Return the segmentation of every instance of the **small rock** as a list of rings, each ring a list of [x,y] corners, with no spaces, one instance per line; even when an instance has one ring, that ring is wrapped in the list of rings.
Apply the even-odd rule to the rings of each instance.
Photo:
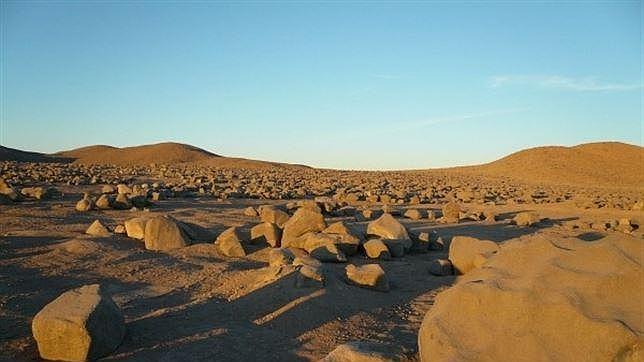
[[[95,220],[88,228],[85,233],[89,235],[102,237],[106,237],[112,235],[109,231],[99,220]]]
[[[444,276],[453,275],[453,268],[452,264],[450,260],[444,259],[436,259],[429,263],[429,272],[434,275],[439,276]]]
[[[380,291],[389,291],[389,283],[386,275],[383,269],[377,264],[369,264],[358,267],[352,264],[348,264],[345,269],[347,279],[351,282],[359,286]]]

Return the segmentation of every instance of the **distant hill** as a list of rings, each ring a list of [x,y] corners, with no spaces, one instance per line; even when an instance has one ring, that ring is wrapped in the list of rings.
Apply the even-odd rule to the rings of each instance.
[[[54,162],[70,162],[73,161],[64,157],[56,157],[54,156],[36,152],[25,151],[2,146],[0,146],[0,161],[6,161],[29,162],[43,162],[47,163]]]
[[[609,186],[642,188],[644,184],[644,147],[617,142],[586,143],[572,147],[553,146],[532,148],[520,151],[498,160],[487,164],[458,168],[456,170],[491,176],[508,177],[533,183],[582,185],[589,186]]]
[[[198,162],[213,158],[220,157],[220,156],[199,148],[193,146],[177,143],[168,142],[166,143],[119,148],[110,146],[100,145],[84,147],[68,151],[63,151],[54,155],[74,159],[74,163],[93,164],[137,165],[155,163],[179,163]]]
[[[56,153],[55,156],[72,159],[74,163],[87,164],[141,165],[158,164],[198,164],[207,166],[231,168],[254,168],[277,167],[301,167],[303,166],[237,158],[224,157],[190,145],[170,142],[156,144],[119,148],[111,146],[101,145],[90,146]]]

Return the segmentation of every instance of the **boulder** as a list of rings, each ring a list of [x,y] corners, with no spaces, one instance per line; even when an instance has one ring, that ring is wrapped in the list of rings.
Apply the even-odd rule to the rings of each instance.
[[[144,240],[146,249],[153,250],[165,251],[184,247],[190,245],[189,238],[183,233],[176,220],[168,216],[157,216],[148,220],[145,226]]]
[[[32,321],[32,330],[41,358],[49,360],[78,361],[94,360],[106,356],[116,349],[122,341],[125,334],[125,327],[123,315],[111,298],[98,284],[85,286],[65,292],[38,312]]]
[[[298,247],[302,247],[303,237],[306,234],[310,232],[321,232],[327,227],[323,215],[314,211],[312,211],[306,208],[299,208],[294,214],[284,225],[283,233],[281,243],[282,247],[287,247],[291,246]]]
[[[84,198],[82,199],[76,203],[75,208],[77,211],[82,212],[86,212],[92,210],[94,206],[94,201],[90,198]]]
[[[112,202],[109,195],[103,194],[97,200],[95,204],[98,209],[103,209],[103,210],[112,208],[111,207]]]
[[[323,287],[325,282],[325,278],[321,267],[315,267],[307,265],[304,265],[299,268],[296,280],[296,285],[298,288],[319,287]]]
[[[270,266],[274,267],[288,265],[292,264],[295,257],[292,251],[288,249],[280,248],[270,249],[268,256],[268,261]]]
[[[243,237],[241,233],[237,227],[232,227],[227,229],[219,235],[215,242],[217,246],[218,251],[222,254],[229,257],[242,257],[246,256],[246,252],[243,246]]]
[[[245,216],[254,217],[259,215],[256,209],[251,206],[248,207],[244,209],[244,214]]]
[[[128,198],[126,194],[120,193],[116,196],[116,197],[112,203],[112,208],[119,210],[128,210],[132,208],[132,204]]]
[[[49,188],[37,187],[26,187],[21,190],[22,195],[26,197],[33,198],[39,200],[46,200],[51,198],[59,192],[55,189],[50,187]]]
[[[278,225],[278,227],[283,228],[285,223],[289,220],[289,215],[282,210],[272,205],[263,205],[259,210],[259,215],[262,222],[266,222],[271,223]]]
[[[98,220],[95,220],[88,228],[85,233],[89,235],[101,237],[106,237],[111,235],[110,231]]]
[[[614,234],[590,243],[574,238],[557,238],[550,235],[539,235],[505,242],[497,256],[488,261],[487,267],[474,270],[459,279],[455,285],[438,294],[434,304],[424,318],[418,336],[420,361],[455,361],[468,360],[491,361],[570,361],[585,360],[608,361],[641,361],[642,338],[640,331],[644,330],[641,295],[643,258],[641,240]]]
[[[447,222],[458,222],[459,220],[460,213],[462,212],[460,205],[455,202],[449,202],[442,207],[443,220]]]
[[[414,220],[419,220],[424,218],[425,217],[425,213],[421,210],[417,209],[407,209],[403,215],[404,216],[407,218]]]
[[[4,180],[4,178],[0,178],[0,194],[4,195],[8,198],[13,201],[20,201],[21,196],[20,195],[15,189]]]
[[[112,185],[103,185],[101,189],[101,192],[104,194],[111,194],[116,192],[117,191],[115,187]]]
[[[137,217],[125,221],[124,224],[125,230],[128,237],[136,239],[143,240],[145,236],[145,229],[148,218]]]
[[[132,192],[132,188],[124,184],[118,184],[116,188],[117,188],[118,195],[119,194],[131,194]]]
[[[359,267],[349,263],[345,268],[347,280],[358,286],[379,291],[389,291],[389,283],[386,275],[383,269],[377,264],[368,264]]]
[[[348,225],[343,221],[339,221],[330,225],[325,229],[322,232],[326,234],[334,235],[339,241],[338,245],[341,250],[347,255],[355,255],[361,243],[364,239],[364,236],[356,230]]]
[[[388,248],[382,239],[372,239],[363,244],[363,247],[365,251],[366,256],[373,259],[378,259],[387,260],[391,258],[390,252]]]
[[[322,233],[307,233],[304,237],[305,239],[304,244],[304,248],[310,255],[312,257],[323,262],[346,262],[347,258],[337,244],[338,240],[331,235]]]
[[[367,229],[367,234],[379,237],[385,239],[394,239],[403,241],[405,249],[407,250],[412,247],[412,242],[405,227],[390,214],[386,213],[376,220],[369,223]]]
[[[280,228],[275,224],[267,222],[262,223],[252,227],[250,233],[250,237],[251,241],[255,243],[260,242],[264,242],[268,243],[272,247],[279,247],[281,239],[282,232]]]
[[[499,247],[497,243],[487,240],[480,240],[475,238],[462,236],[457,236],[452,239],[449,250],[449,259],[453,265],[455,272],[461,274],[465,274],[471,270],[476,268],[483,264],[487,259],[499,251]]]
[[[429,273],[430,273],[436,276],[446,276],[453,275],[453,268],[452,264],[449,260],[445,259],[436,259],[431,261],[429,265]]]
[[[517,225],[518,226],[532,226],[540,222],[542,220],[536,212],[522,212],[518,214],[513,218],[513,223]]]

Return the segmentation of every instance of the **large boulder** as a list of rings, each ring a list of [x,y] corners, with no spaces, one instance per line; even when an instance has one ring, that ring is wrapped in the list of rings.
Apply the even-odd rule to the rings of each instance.
[[[4,195],[9,199],[13,201],[19,201],[21,197],[19,193],[10,185],[2,178],[0,178],[0,194]]]
[[[246,252],[243,246],[243,243],[246,242],[240,230],[236,227],[232,227],[227,229],[219,235],[215,241],[218,251],[222,254],[229,257],[242,257],[246,256]]]
[[[462,236],[457,236],[452,239],[449,250],[449,258],[456,273],[464,274],[480,266],[490,257],[499,251],[499,247],[497,243],[487,240],[480,240],[475,238]]]
[[[305,238],[304,245],[304,249],[313,257],[323,262],[346,262],[347,260],[346,256],[338,246],[339,240],[331,234],[317,233],[308,233],[303,237]]]
[[[279,225],[267,222],[262,223],[252,227],[250,233],[250,238],[252,242],[264,242],[268,243],[272,247],[279,247],[281,239],[282,231],[278,226]]]
[[[400,239],[398,240],[406,239],[410,239],[407,231],[405,227],[389,213],[385,213],[380,217],[376,220],[369,223],[367,229],[367,234],[380,237],[386,239]]]
[[[148,218],[138,217],[124,221],[124,225],[127,236],[131,238],[143,240],[145,236],[145,229]]]
[[[363,244],[363,247],[365,251],[366,256],[373,259],[378,259],[387,260],[391,258],[391,254],[386,244],[380,239],[372,239]]]
[[[614,234],[590,243],[574,238],[562,238],[555,233],[509,241],[503,244],[499,253],[482,268],[477,269],[460,278],[457,284],[438,295],[433,306],[426,315],[420,329],[418,342],[421,361],[453,361],[470,360],[493,361],[573,361],[582,360],[605,361],[641,361],[643,321],[642,314],[643,296],[642,292],[643,258],[641,240]]]
[[[285,223],[289,220],[289,215],[284,211],[275,206],[271,205],[264,205],[259,208],[259,215],[262,222],[266,222],[275,224],[282,228],[283,228]]]
[[[282,248],[291,246],[296,247],[303,247],[304,237],[308,232],[322,232],[327,226],[322,214],[311,210],[307,208],[299,208],[289,220],[284,225],[283,233],[281,243]]]
[[[389,290],[389,283],[386,275],[383,269],[377,264],[369,264],[361,266],[357,266],[350,264],[345,267],[346,276],[349,282],[361,287],[385,292]]]
[[[355,255],[360,245],[364,241],[364,236],[354,228],[350,226],[343,221],[339,221],[330,225],[321,232],[332,235],[338,239],[339,241],[338,245],[343,252],[347,255]]]
[[[120,311],[111,298],[98,284],[94,284],[67,291],[45,306],[34,318],[32,324],[32,330],[41,358],[50,360],[77,361],[95,360],[107,355],[116,349],[122,341],[125,334],[125,328],[124,319]]]
[[[156,250],[165,251],[184,247],[189,245],[189,239],[181,229],[176,220],[168,216],[158,216],[148,220],[145,227],[145,233],[144,238],[146,250]]]

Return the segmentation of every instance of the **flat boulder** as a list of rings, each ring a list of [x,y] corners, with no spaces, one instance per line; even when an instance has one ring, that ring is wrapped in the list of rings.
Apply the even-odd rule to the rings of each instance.
[[[487,267],[474,270],[459,279],[455,285],[438,294],[434,304],[424,318],[418,336],[420,361],[457,361],[468,360],[491,361],[574,361],[583,360],[606,361],[641,361],[643,321],[642,314],[643,297],[642,292],[643,258],[641,240],[614,234],[590,243],[574,238],[561,238],[556,233],[521,238],[504,243],[499,253],[487,262]]]
[[[356,266],[352,264],[348,264],[345,269],[347,280],[353,284],[365,288],[386,292],[390,289],[387,277],[383,269],[377,264],[369,264],[361,266]]]
[[[454,271],[460,274],[466,274],[471,270],[481,266],[490,257],[499,251],[499,247],[497,243],[487,240],[480,240],[475,238],[462,236],[457,236],[452,239],[449,250],[449,259],[454,267]]]
[[[32,322],[32,332],[37,344],[39,353],[42,358],[49,360],[78,361],[95,360],[108,355],[116,349],[121,343],[125,334],[125,327],[123,315],[111,298],[98,284],[85,286],[65,292],[38,312]]]
[[[152,218],[147,221],[145,228],[144,240],[146,249],[153,250],[165,251],[184,247],[190,245],[190,240],[181,229],[176,220],[168,216],[158,216]]]

